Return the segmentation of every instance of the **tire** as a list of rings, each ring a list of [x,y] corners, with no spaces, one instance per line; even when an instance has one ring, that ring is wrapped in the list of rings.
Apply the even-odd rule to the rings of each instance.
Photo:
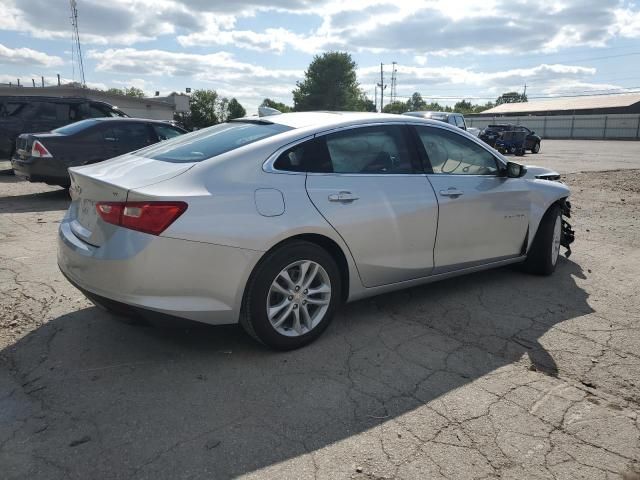
[[[527,256],[523,266],[525,271],[538,275],[550,275],[554,272],[558,262],[562,232],[562,216],[560,207],[557,205],[552,205],[548,210],[543,217],[538,228],[536,235]]]
[[[536,142],[531,150],[531,153],[535,154],[539,153],[541,145],[540,146],[540,142]]]
[[[269,347],[278,350],[290,350],[302,347],[317,339],[329,325],[341,298],[341,277],[336,262],[327,251],[315,244],[303,241],[296,241],[284,245],[270,253],[260,262],[248,283],[244,296],[242,311],[240,317],[240,324],[250,336]],[[298,277],[303,273],[304,264],[308,264],[307,275],[303,280]],[[269,319],[268,308],[275,312]],[[282,276],[286,270],[289,282]],[[318,266],[313,278],[314,264]]]

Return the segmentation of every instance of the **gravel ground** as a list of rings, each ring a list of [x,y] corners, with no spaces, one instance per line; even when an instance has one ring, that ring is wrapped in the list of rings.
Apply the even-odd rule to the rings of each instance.
[[[640,479],[640,169],[566,174],[564,179],[573,189],[575,241],[572,257],[562,261],[552,278],[532,277],[509,268],[475,274],[347,305],[317,343],[296,352],[273,353],[254,343],[235,326],[163,329],[130,325],[92,306],[58,274],[55,259],[56,226],[68,202],[66,192],[0,175],[0,477],[8,479],[190,479],[231,477],[293,479],[387,478]],[[546,147],[545,154],[525,157],[528,163],[550,164],[562,170],[565,158]],[[582,151],[590,151],[590,142],[583,142]]]

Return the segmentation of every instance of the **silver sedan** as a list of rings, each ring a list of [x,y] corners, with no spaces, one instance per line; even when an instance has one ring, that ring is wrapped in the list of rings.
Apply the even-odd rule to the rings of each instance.
[[[557,264],[561,245],[568,247],[574,235],[564,217],[570,216],[569,191],[553,171],[511,163],[494,150],[463,130],[439,122],[403,116],[362,113],[309,112],[247,118],[208,128],[97,164],[70,169],[72,203],[59,229],[58,263],[65,276],[96,304],[118,312],[155,317],[166,315],[212,324],[240,323],[251,336],[275,349],[293,349],[313,341],[325,330],[340,303],[475,271],[515,263],[535,274],[551,275]]]

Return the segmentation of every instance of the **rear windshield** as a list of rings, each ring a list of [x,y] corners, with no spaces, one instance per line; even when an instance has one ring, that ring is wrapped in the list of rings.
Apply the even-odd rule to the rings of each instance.
[[[138,155],[148,158],[176,163],[184,163],[199,162],[254,142],[292,129],[292,127],[276,124],[252,122],[231,122],[217,125],[189,134],[159,143],[136,153]]]
[[[68,135],[74,134],[92,126],[96,124],[97,122],[91,119],[83,120],[52,130],[53,133],[57,133],[61,134]]]

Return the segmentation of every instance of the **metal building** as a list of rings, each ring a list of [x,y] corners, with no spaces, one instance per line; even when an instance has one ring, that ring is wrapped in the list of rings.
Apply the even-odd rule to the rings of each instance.
[[[510,103],[502,104],[478,114],[482,116],[511,116],[534,115],[575,115],[602,114],[640,114],[640,92],[631,94],[601,95],[566,97],[531,101],[522,103]]]

